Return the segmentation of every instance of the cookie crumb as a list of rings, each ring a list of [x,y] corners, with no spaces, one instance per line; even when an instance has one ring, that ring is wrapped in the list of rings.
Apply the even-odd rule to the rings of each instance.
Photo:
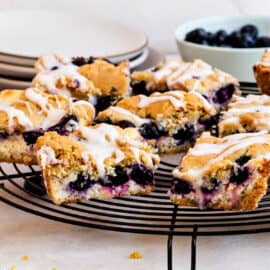
[[[10,268],[10,270],[15,270],[15,265],[12,265]]]
[[[29,256],[25,255],[23,257],[22,255],[22,260],[25,261],[27,261],[29,258]]]
[[[54,267],[50,270],[57,270],[56,267]]]
[[[143,257],[141,253],[137,251],[135,251],[133,252],[129,255],[130,260],[131,259],[141,259]]]

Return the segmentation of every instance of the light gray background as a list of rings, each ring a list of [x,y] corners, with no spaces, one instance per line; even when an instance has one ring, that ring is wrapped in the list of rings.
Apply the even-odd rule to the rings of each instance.
[[[174,43],[173,34],[176,27],[181,23],[191,19],[212,15],[235,15],[239,14],[258,15],[270,15],[270,0],[0,0],[0,9],[38,9],[61,10],[72,10],[75,16],[79,16],[79,12],[85,12],[89,14],[107,16],[120,20],[135,26],[148,34],[151,45],[167,52],[176,52],[176,48]]]

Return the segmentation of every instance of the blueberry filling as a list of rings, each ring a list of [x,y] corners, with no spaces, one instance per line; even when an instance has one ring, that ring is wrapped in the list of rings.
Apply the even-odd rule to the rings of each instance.
[[[149,95],[149,92],[146,87],[146,82],[144,81],[139,81],[141,82],[132,83],[131,85],[133,94],[136,95],[142,94],[145,95]]]
[[[235,90],[235,88],[233,84],[230,84],[226,86],[219,89],[216,93],[213,99],[214,102],[220,104],[226,103],[227,102],[231,99],[233,94]]]
[[[216,115],[210,117],[206,119],[199,119],[199,124],[203,125],[205,130],[207,130],[211,132],[211,135],[216,136],[218,136],[218,123],[220,116],[220,114],[216,114]]]
[[[69,187],[73,190],[78,191],[84,191],[89,188],[91,187],[94,182],[95,181],[91,181],[89,175],[78,174],[76,181],[72,182],[69,183]]]
[[[138,184],[142,185],[146,185],[153,184],[154,180],[154,176],[152,171],[144,166],[143,164],[136,164],[132,166],[130,174],[130,178],[133,180]]]
[[[8,134],[8,133],[4,131],[0,131],[0,139],[7,139],[9,135]]]
[[[110,96],[105,96],[98,98],[97,102],[95,106],[96,110],[97,113],[104,110],[109,107],[112,103],[113,102],[113,98]]]
[[[105,176],[100,182],[103,186],[119,186],[125,184],[128,180],[128,176],[127,174],[121,166],[116,166],[115,169],[115,176],[109,175]]]
[[[69,135],[76,127],[78,120],[76,116],[72,115],[67,115],[62,118],[59,123],[49,128],[48,131],[55,131],[61,135]]]
[[[83,57],[73,57],[72,59],[72,63],[77,66],[80,66],[88,64],[92,64],[95,60],[97,58],[91,57],[87,58]]]
[[[171,186],[171,191],[172,193],[185,195],[188,194],[193,191],[193,189],[192,184],[187,181],[183,179],[173,179],[172,188]]]
[[[127,120],[123,120],[119,121],[116,123],[115,124],[124,129],[124,128],[135,127],[136,127],[135,124],[134,124],[131,122]]]
[[[163,130],[162,130],[153,122],[148,122],[150,123],[145,123],[140,126],[139,129],[140,134],[146,139],[156,139],[162,136],[167,135],[167,133]]]
[[[249,171],[247,167],[243,168],[237,168],[235,172],[235,170],[233,170],[229,180],[231,183],[235,183],[235,184],[239,185],[243,183],[248,179],[249,175]]]
[[[241,156],[236,160],[235,159],[235,163],[236,163],[240,166],[242,166],[248,162],[248,161],[252,158],[246,155],[243,155]]]
[[[48,127],[48,131],[55,131],[61,135],[69,135],[75,128],[78,121],[78,119],[73,115],[67,115],[62,118],[59,123],[49,128]],[[44,135],[45,131],[45,130],[40,129],[40,130],[31,131],[27,131],[22,134],[25,142],[26,142],[27,145],[35,144],[37,140],[39,137]]]
[[[195,129],[193,125],[185,125],[185,127],[178,130],[173,136],[174,139],[180,141],[177,143],[182,144],[188,141],[192,141],[194,139]]]
[[[39,131],[27,131],[23,133],[23,137],[25,142],[26,142],[27,145],[35,144],[37,140],[41,135],[42,137],[44,133],[45,132],[41,130]]]
[[[53,66],[52,68],[51,66],[51,71],[56,70],[60,67],[57,66]]]
[[[211,193],[218,189],[218,187],[220,183],[216,178],[211,178],[209,183],[210,184],[206,186],[206,185],[201,187],[201,191],[204,193],[209,194],[207,193]]]

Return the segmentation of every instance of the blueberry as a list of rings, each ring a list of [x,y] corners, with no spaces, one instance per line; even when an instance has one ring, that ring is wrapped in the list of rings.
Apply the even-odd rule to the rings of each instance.
[[[53,66],[53,68],[52,66],[50,70],[54,71],[52,70],[56,70],[60,67],[56,66]]]
[[[153,184],[154,180],[154,176],[152,170],[151,170],[147,168],[142,164],[134,164],[131,169],[130,178],[133,180],[138,184],[142,185],[146,185]]]
[[[249,175],[249,171],[247,167],[243,168],[242,170],[242,168],[238,168],[236,172],[234,171],[236,170],[233,170],[229,180],[231,183],[235,183],[235,184],[239,185],[243,183],[248,179]]]
[[[256,43],[255,46],[259,48],[262,47],[270,47],[270,37],[264,36],[262,36],[258,38]]]
[[[78,122],[78,120],[76,116],[72,115],[66,115],[68,116],[64,116],[59,122],[59,123],[49,128],[48,131],[55,131],[61,135],[69,135],[74,129],[74,122]]]
[[[258,30],[256,26],[251,24],[246,24],[248,25],[244,25],[240,30],[241,34],[246,34],[250,35],[253,39],[257,39],[258,35]]]
[[[225,42],[233,47],[236,47],[237,48],[241,47],[241,35],[240,31],[233,31],[227,38],[227,42]]]
[[[177,178],[173,179],[172,185],[171,189],[172,193],[185,195],[188,194],[193,191],[193,189],[192,184],[184,179],[175,179]]]
[[[113,176],[109,175],[108,178],[107,184],[111,183],[113,186],[117,186],[125,184],[128,180],[128,176],[121,166],[116,166],[115,169],[115,174],[117,175]]]
[[[91,187],[94,182],[95,181],[91,181],[89,175],[79,174],[77,177],[76,181],[72,182],[69,183],[69,187],[73,190],[78,191],[84,191],[90,187]]]
[[[235,159],[235,163],[236,163],[240,166],[242,166],[248,162],[251,158],[251,157],[244,155],[240,156],[236,161]]]
[[[35,144],[38,138],[38,137],[43,136],[44,132],[42,131],[27,131],[23,133],[23,137],[25,142],[26,142],[27,145],[34,144]]]
[[[131,122],[127,120],[123,120],[119,121],[115,124],[121,127],[122,128],[136,127],[135,124],[134,124]]]
[[[72,63],[77,66],[81,66],[87,64],[87,60],[83,57],[73,57],[72,59]]]
[[[147,139],[156,139],[166,134],[165,133],[165,132],[159,129],[157,125],[153,122],[148,122],[150,123],[145,123],[143,124],[139,127],[139,131],[142,136],[143,137]]]
[[[208,45],[213,46],[217,46],[216,40],[215,39],[215,35],[213,33],[209,32],[207,32],[206,36],[206,40],[208,44]]]
[[[185,125],[185,127],[180,129],[174,134],[173,133],[173,137],[175,140],[179,140],[179,143],[182,144],[187,141],[192,141],[194,137],[195,131],[194,126],[192,125]]]
[[[0,139],[7,139],[9,135],[8,134],[8,133],[4,131],[0,131]]]
[[[220,114],[216,114],[216,115],[210,117],[206,119],[199,119],[199,124],[203,125],[205,128],[207,130],[211,129],[215,124],[216,126],[219,120]]]
[[[206,42],[207,36],[207,32],[203,29],[202,28],[198,28],[198,29],[193,30],[187,33],[185,39],[185,40],[193,43],[202,44]]]
[[[211,193],[215,191],[215,189],[216,191],[220,183],[216,178],[211,178],[208,186],[203,186],[201,187],[201,191],[204,193]]]
[[[240,40],[240,48],[250,48],[254,47],[256,43],[256,39],[254,38],[249,34],[242,34]]]
[[[113,100],[111,96],[105,96],[98,98],[98,100],[96,106],[95,104],[96,111],[97,113],[104,110],[110,106]]]
[[[132,83],[131,86],[133,95],[138,95],[140,94],[145,95],[149,95],[150,92],[146,89],[146,82],[144,81],[139,81],[141,82]]]
[[[223,104],[228,102],[232,97],[234,92],[235,92],[235,88],[233,84],[230,84],[226,86],[219,89],[216,93],[213,99],[214,103]]]
[[[227,35],[228,36],[226,31],[224,30],[220,30],[216,32],[214,36],[214,41],[218,46],[226,44],[227,39]]]
[[[42,177],[39,175],[35,175],[37,176],[33,176],[26,179],[24,183],[24,189],[29,192],[35,195],[42,196],[46,195],[46,190],[44,186]]]

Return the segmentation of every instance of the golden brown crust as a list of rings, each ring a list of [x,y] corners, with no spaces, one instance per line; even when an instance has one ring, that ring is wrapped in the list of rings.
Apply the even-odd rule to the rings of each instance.
[[[270,51],[265,51],[262,56],[260,63],[254,65],[253,70],[256,81],[261,93],[264,94],[270,95]]]
[[[47,119],[49,120],[48,115],[51,110],[63,110],[63,115],[74,114],[82,124],[88,125],[92,123],[95,113],[93,106],[87,103],[77,102],[73,102],[68,98],[62,95],[54,95],[43,92],[35,88],[30,88],[25,90],[11,90],[9,89],[0,91],[0,103],[4,105],[0,105],[0,129],[9,132],[11,122],[13,122],[11,129],[17,131],[22,132],[26,130],[32,130],[41,128],[42,123]],[[17,115],[12,116],[12,114],[8,115],[8,111],[15,109],[24,114],[26,119],[30,122],[32,126],[27,128],[26,126],[22,125],[20,120]],[[32,94],[28,95],[30,92],[34,94],[34,98]],[[44,104],[43,100],[47,100]],[[57,123],[52,123],[51,126],[55,124]]]
[[[35,155],[33,149],[29,146],[27,146],[22,136],[23,135],[12,135],[5,139],[0,140],[0,162],[7,162],[22,163],[27,165],[36,164],[37,164],[36,156]]]
[[[127,95],[129,91],[129,85],[128,62],[122,62],[118,65],[114,65],[106,61],[101,59],[96,59],[93,63],[85,65],[79,67],[78,72],[92,82],[97,88],[101,89],[103,96],[109,96],[109,95],[122,97]]]

